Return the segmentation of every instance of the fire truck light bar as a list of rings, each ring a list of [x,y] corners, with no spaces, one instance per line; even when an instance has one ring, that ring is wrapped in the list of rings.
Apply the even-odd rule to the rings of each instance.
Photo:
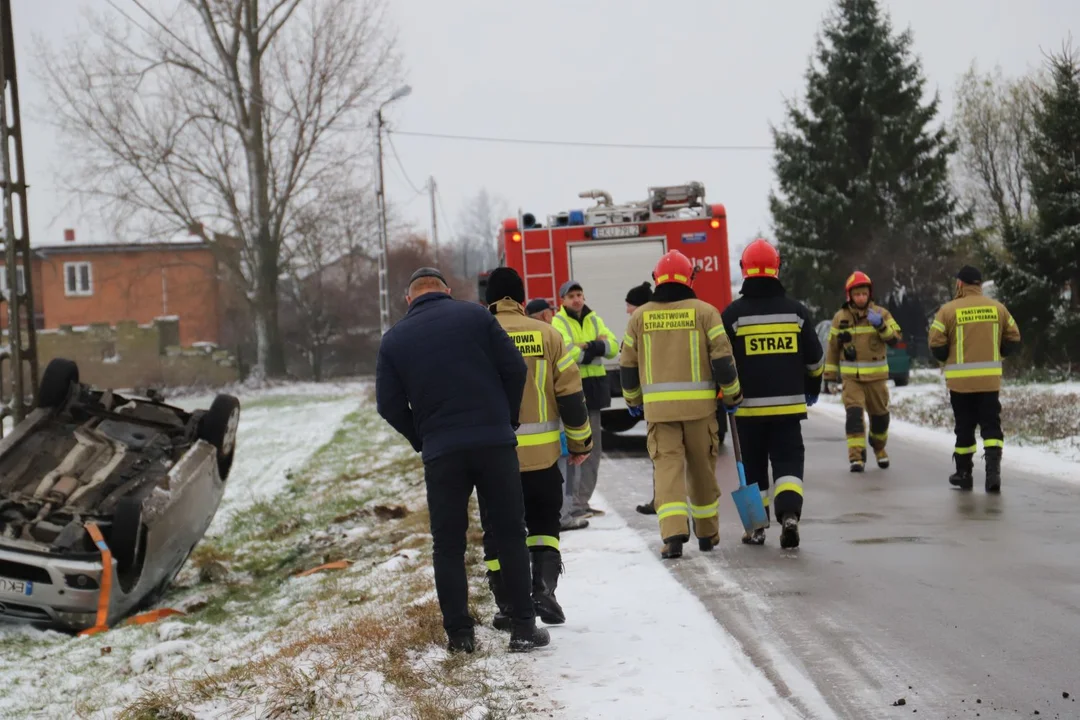
[[[606,239],[636,237],[641,235],[643,228],[639,225],[633,225],[602,226],[593,228],[592,235],[592,239]]]

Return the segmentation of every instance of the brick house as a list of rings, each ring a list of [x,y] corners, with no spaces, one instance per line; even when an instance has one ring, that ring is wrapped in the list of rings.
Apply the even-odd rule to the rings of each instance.
[[[97,323],[117,324],[123,321],[134,321],[145,326],[162,317],[178,318],[180,345],[186,347],[203,342],[221,344],[223,308],[222,282],[216,257],[208,244],[192,237],[182,242],[117,244],[75,243],[70,230],[63,245],[32,247],[32,268],[36,327],[40,329],[57,329],[63,326],[85,326]],[[0,264],[0,290],[7,292],[6,270]],[[8,326],[5,312],[0,325]],[[25,270],[19,266],[20,283]]]

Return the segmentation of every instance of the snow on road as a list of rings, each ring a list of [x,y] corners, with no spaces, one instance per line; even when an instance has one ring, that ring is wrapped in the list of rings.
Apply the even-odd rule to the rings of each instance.
[[[535,680],[536,687],[545,688],[555,707],[553,718],[572,719],[664,720],[678,717],[780,720],[798,717],[704,605],[669,572],[645,541],[597,494],[591,503],[608,511],[606,516],[591,519],[589,529],[562,535],[565,569],[557,594],[569,618],[565,625],[551,628],[552,646],[524,658],[526,676]]]

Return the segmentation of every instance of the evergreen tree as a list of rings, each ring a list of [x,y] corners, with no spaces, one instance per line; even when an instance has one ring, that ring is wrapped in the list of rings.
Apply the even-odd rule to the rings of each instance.
[[[784,257],[784,281],[822,317],[829,316],[842,299],[844,279],[856,268],[871,275],[878,299],[910,293],[931,311],[947,295],[949,274],[956,271],[949,262],[958,223],[965,222],[949,185],[948,160],[957,147],[941,127],[931,127],[938,111],[938,97],[923,105],[924,80],[918,59],[913,56],[911,31],[895,34],[876,0],[838,0],[835,14],[826,20],[808,69],[805,109],[789,102],[786,128],[773,130],[775,146],[774,161],[780,191],[769,196],[777,239]],[[925,327],[905,328],[910,333],[925,334]]]
[[[1038,365],[1050,361],[1080,362],[1080,61],[1069,47],[1049,58],[1050,79],[1046,86],[1037,89],[1033,115],[1034,125],[1027,168],[1036,218],[1033,223],[1013,223],[1003,231],[1004,255],[988,257],[988,268],[999,289],[999,298],[1009,306],[1021,327],[1031,357]]]

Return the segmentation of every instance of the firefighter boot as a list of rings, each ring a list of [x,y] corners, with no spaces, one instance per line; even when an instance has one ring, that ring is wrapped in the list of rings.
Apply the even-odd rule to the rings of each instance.
[[[664,540],[664,544],[661,551],[661,557],[664,559],[673,559],[680,558],[683,553],[683,544],[689,540],[688,535],[678,535]]]
[[[962,490],[971,490],[973,487],[973,460],[971,455],[966,454],[962,455],[954,453],[954,461],[956,466],[956,470],[949,478],[950,484]]]
[[[699,545],[699,549],[704,552],[712,551],[719,543],[720,539],[719,533],[718,533],[710,537],[702,538],[698,538]]]
[[[641,514],[650,515],[656,515],[654,500],[651,500],[647,503],[641,504],[636,507],[636,511]]]
[[[887,469],[891,463],[885,449],[882,448],[875,451],[875,456],[878,467],[882,469]]]
[[[532,595],[534,607],[538,617],[546,624],[561,624],[565,622],[565,614],[555,597],[555,590],[557,586],[558,578],[562,571],[561,555],[557,550],[547,549],[532,552]]]
[[[508,650],[516,653],[529,652],[535,648],[544,647],[550,644],[550,636],[547,630],[536,626],[534,620],[527,623],[521,624],[515,623],[512,627]]]
[[[993,447],[985,449],[985,489],[987,493],[999,493],[1001,486],[1001,472],[1002,448],[998,447]]]
[[[798,520],[794,514],[787,514],[784,518],[782,524],[782,530],[780,538],[780,544],[782,549],[791,549],[798,548],[800,543]]]
[[[487,580],[488,586],[496,602],[497,610],[493,618],[492,624],[495,629],[507,631],[511,629],[511,622],[510,609],[506,599],[505,594],[501,580],[501,571],[487,571]]]
[[[742,538],[742,544],[760,546],[764,545],[766,539],[764,528],[759,528],[753,531],[744,531]],[[770,519],[770,508],[766,506],[765,511],[767,519]]]
[[[866,452],[864,448],[860,454],[860,458],[850,461],[850,472],[855,473],[859,473],[864,472],[866,460]]]

